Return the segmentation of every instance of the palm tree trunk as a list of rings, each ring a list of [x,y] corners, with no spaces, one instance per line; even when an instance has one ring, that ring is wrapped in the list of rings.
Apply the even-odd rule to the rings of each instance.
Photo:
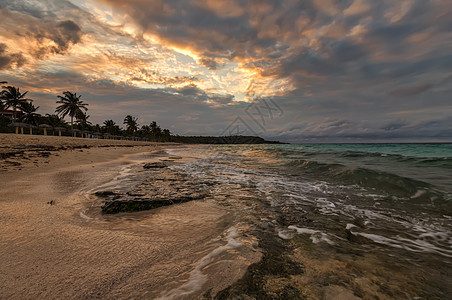
[[[72,138],[74,136],[73,125],[73,116],[71,116],[71,130]]]
[[[16,122],[16,107],[17,106],[13,105],[13,122]]]

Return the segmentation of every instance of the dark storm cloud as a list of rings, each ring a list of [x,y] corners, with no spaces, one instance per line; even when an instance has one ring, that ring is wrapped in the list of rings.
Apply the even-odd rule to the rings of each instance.
[[[450,103],[450,88],[452,64],[452,6],[449,0],[424,1],[318,0],[293,1],[217,0],[97,0],[111,6],[125,24],[132,23],[141,31],[132,43],[144,43],[141,33],[156,36],[163,46],[174,46],[192,51],[197,57],[196,61],[211,72],[226,69],[229,62],[248,68],[258,77],[286,80],[291,85],[272,99],[284,110],[284,117],[268,121],[263,135],[294,141],[317,139],[324,141],[341,140],[427,139],[432,138],[451,140],[452,110]],[[166,77],[144,66],[154,63],[154,57],[139,61],[125,54],[106,53],[103,57],[109,64],[128,71],[123,83],[105,78],[89,78],[70,71],[50,74],[36,73],[21,81],[27,88],[70,89],[80,91],[88,100],[96,122],[101,122],[101,112],[108,113],[120,123],[125,113],[139,112],[142,120],[161,119],[164,127],[189,128],[191,134],[220,134],[235,117],[243,115],[247,103],[234,102],[234,95],[212,93],[207,89],[202,89],[198,74],[183,76]],[[115,46],[122,34],[105,24],[96,23],[90,14],[67,1],[0,1],[0,16],[11,37],[29,37],[35,41],[51,40],[55,44],[51,46],[30,48],[34,57],[44,58],[50,54],[67,54],[73,45],[82,42],[84,33],[95,32],[98,39]],[[0,68],[11,68],[23,63],[22,49],[10,49],[0,45]],[[131,82],[161,84],[167,88],[142,89],[131,86]],[[258,90],[249,94],[259,94]],[[90,65],[97,66],[94,60]]]
[[[383,129],[385,131],[393,131],[398,130],[403,127],[407,126],[409,124],[405,121],[395,121],[397,122],[392,122],[388,124],[387,124],[380,129]]]
[[[234,99],[234,95],[228,95],[230,94],[223,95],[221,94],[209,93],[201,89],[194,84],[191,84],[178,89],[167,89],[168,92],[176,93],[177,94],[204,102],[210,103],[216,105],[222,105],[231,104]]]
[[[193,97],[200,99],[204,98],[204,100],[207,96],[205,92],[201,89],[196,86],[197,85],[192,84],[178,89],[177,90],[178,93],[184,96],[188,96]]]
[[[182,1],[134,0],[130,1],[110,0],[101,0],[128,15],[130,20],[139,25],[144,31],[156,34],[168,42],[189,47],[207,56],[200,63],[215,70],[216,64],[207,57],[211,55],[228,58],[242,58],[253,61],[251,65],[260,67],[280,64],[274,59],[285,58],[279,70],[283,76],[295,68],[306,69],[315,74],[322,74],[329,70],[333,72],[344,67],[343,64],[350,61],[364,60],[372,51],[381,50],[386,52],[399,51],[409,46],[406,40],[415,34],[435,26],[435,6],[427,1],[415,1],[406,14],[398,22],[390,23],[385,15],[395,9],[390,3],[368,2],[372,9],[364,14],[341,16],[340,12],[349,8],[354,1],[330,1],[338,11],[338,17],[329,15],[314,1],[197,1]],[[332,38],[319,35],[315,48],[308,44],[294,46],[301,41],[310,39],[309,32],[325,26],[337,27],[340,23],[344,28],[344,35]],[[345,36],[355,25],[363,25],[367,32],[358,42],[351,40]],[[233,7],[237,6],[237,11],[229,12],[223,3],[228,3]],[[370,17],[373,21],[362,22]],[[439,6],[448,6],[440,1]],[[440,18],[445,22],[450,23],[446,19]],[[369,50],[369,45],[376,48]]]
[[[41,59],[50,54],[64,54],[71,46],[80,42],[83,33],[79,26],[72,20],[60,20],[46,17],[42,19],[37,18],[26,13],[4,8],[0,10],[0,16],[2,23],[8,30],[0,33],[3,37],[15,39],[20,38],[24,39],[23,44],[24,48],[18,50],[35,58]]]
[[[318,76],[332,76],[349,72],[349,68],[348,64],[360,60],[365,60],[368,54],[363,46],[348,40],[342,40],[338,41],[334,40],[326,40],[323,41],[321,50],[314,51],[302,48],[301,53],[291,55],[286,59],[282,60],[280,66],[273,70],[281,76],[285,76],[290,77],[297,82],[303,81],[303,77]],[[302,77],[298,79],[297,75]]]
[[[70,20],[64,20],[66,21],[59,22],[57,25],[57,29],[60,33],[58,37],[56,39],[55,37],[55,42],[63,49],[67,49],[68,45],[72,43],[73,44],[80,42],[81,37],[82,33],[80,27],[74,22]]]
[[[11,53],[7,51],[7,47],[4,43],[0,43],[0,70],[4,69],[15,68],[21,67],[26,61],[26,60],[21,53]]]
[[[213,94],[209,95],[209,100],[216,104],[222,105],[229,104],[233,103],[235,97],[233,96],[235,95],[224,95],[216,94]]]
[[[312,5],[307,1],[289,4],[278,1],[232,1],[228,2],[216,1],[183,1],[179,0],[171,1],[157,1],[138,0],[128,1],[104,0],[100,2],[109,3],[116,9],[127,14],[130,20],[139,25],[143,31],[157,34],[163,39],[171,43],[178,45],[188,46],[207,56],[214,56],[227,58],[242,57],[264,57],[268,55],[272,55],[282,46],[279,40],[283,35],[287,35],[292,30],[296,30],[290,36],[299,36],[300,31],[309,27],[315,17],[316,13]],[[298,28],[294,28],[294,22],[301,16],[306,19]],[[227,5],[237,8],[235,12]]]
[[[5,1],[0,0],[0,15],[2,26],[5,30],[0,31],[0,38],[4,40],[20,41],[21,42],[12,49],[8,49],[9,53],[15,53],[20,54],[28,59],[28,63],[32,63],[35,60],[40,61],[44,61],[54,55],[68,55],[75,44],[81,44],[84,36],[90,35],[90,40],[92,41],[99,37],[106,43],[115,43],[120,42],[122,38],[129,36],[120,29],[101,22],[89,12],[81,8],[66,0],[57,0],[24,1],[18,0]]]
[[[283,140],[294,141],[301,141],[302,138],[305,141],[318,141],[316,142],[357,140],[366,141],[388,141],[395,140],[401,141],[408,140],[412,141],[421,140],[447,140],[452,138],[452,132],[448,129],[452,124],[452,117],[445,117],[447,118],[435,119],[419,122],[400,121],[384,125],[380,128],[374,124],[367,122],[358,122],[354,120],[339,120],[308,123],[303,124],[289,128],[280,134]],[[340,124],[339,126],[332,125],[333,123]]]
[[[211,70],[215,70],[219,68],[219,64],[216,60],[207,58],[203,58],[200,60],[200,64]]]
[[[413,86],[398,88],[391,91],[390,95],[403,97],[417,95],[422,93],[432,88],[434,84],[428,83],[424,83]]]
[[[371,79],[382,77],[391,80],[399,78],[410,78],[414,76],[425,74],[432,72],[442,72],[446,73],[450,71],[452,67],[452,55],[447,54],[430,57],[425,57],[415,60],[376,62],[363,62],[360,67],[359,75]]]

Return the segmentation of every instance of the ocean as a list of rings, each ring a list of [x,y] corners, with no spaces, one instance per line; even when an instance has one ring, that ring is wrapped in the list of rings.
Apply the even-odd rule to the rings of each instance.
[[[293,297],[320,297],[325,286],[343,286],[355,296],[368,298],[406,299],[410,298],[447,299],[452,293],[451,276],[452,256],[452,144],[290,144],[286,145],[198,145],[169,148],[170,155],[191,157],[192,161],[171,166],[173,170],[187,174],[205,182],[211,182],[210,189],[220,204],[232,205],[243,211],[243,222],[236,224],[237,228],[250,220],[247,216],[254,216],[253,233],[260,238],[266,260],[281,258],[265,240],[279,245],[288,261],[299,266],[298,270],[288,271],[281,267],[281,273],[266,271],[267,278],[302,278],[288,287],[296,286],[300,293]],[[259,296],[259,292],[249,290],[242,281],[222,294],[230,297],[244,292]]]

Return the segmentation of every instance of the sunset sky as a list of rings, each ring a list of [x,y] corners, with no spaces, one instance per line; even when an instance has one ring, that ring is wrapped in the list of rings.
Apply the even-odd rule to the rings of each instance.
[[[21,0],[0,0],[0,79],[29,92],[42,114],[55,112],[57,95],[67,90],[77,92],[88,104],[91,123],[100,123],[111,118],[121,125],[126,114],[138,117],[141,126],[154,120],[174,133],[184,135],[218,135],[231,133],[237,128],[242,135],[255,134],[288,142],[452,141],[452,0],[271,0],[263,1],[241,0],[128,0]]]

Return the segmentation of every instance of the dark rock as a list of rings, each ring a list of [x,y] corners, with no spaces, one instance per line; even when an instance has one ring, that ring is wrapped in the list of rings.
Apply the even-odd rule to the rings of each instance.
[[[99,197],[106,197],[113,196],[117,195],[117,192],[113,191],[97,191],[99,192],[95,192],[95,195]]]
[[[41,156],[44,157],[49,157],[50,156],[50,152],[41,152]]]
[[[19,154],[22,154],[22,152],[9,152],[7,153],[0,153],[0,159],[6,159],[10,157],[13,157]]]
[[[137,211],[148,210],[171,205],[178,204],[194,200],[197,200],[201,198],[189,197],[181,197],[177,199],[151,199],[153,200],[136,198],[132,200],[122,200],[112,201],[106,202],[104,206],[102,206],[102,213],[107,214],[113,214],[123,212],[132,212]]]
[[[278,299],[288,299],[286,300],[295,299],[308,299],[304,297],[303,296],[299,290],[293,286],[289,284],[282,289],[277,292],[277,295]]]
[[[5,160],[4,162],[7,163],[12,166],[21,166],[21,163],[18,162]]]
[[[126,193],[128,194],[126,195],[138,197],[142,197],[146,195],[146,193],[140,192],[134,192],[130,191]]]
[[[161,162],[156,162],[152,163],[147,163],[143,165],[143,168],[147,169],[156,168],[166,168],[167,166],[167,165]]]
[[[112,191],[101,191],[96,193],[97,196],[107,199],[102,208],[102,213],[108,214],[146,210],[205,198],[208,194],[204,186],[200,185],[200,183],[189,176],[181,174],[176,171],[166,168],[166,165],[161,163],[148,163],[142,167],[159,168],[158,171],[150,173],[141,183],[135,186],[130,190],[124,193],[120,193]]]

